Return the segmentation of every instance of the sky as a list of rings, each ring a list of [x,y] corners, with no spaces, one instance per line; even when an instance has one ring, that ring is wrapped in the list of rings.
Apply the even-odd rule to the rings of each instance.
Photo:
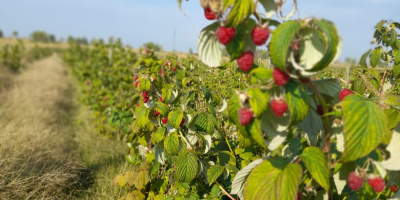
[[[199,0],[183,0],[182,5],[184,10],[188,17],[184,16],[180,11],[175,0],[0,0],[0,28],[6,36],[10,36],[15,29],[20,37],[29,37],[30,33],[36,30],[46,31],[48,33],[55,34],[58,39],[65,38],[69,36],[106,39],[110,36],[121,38],[124,43],[137,48],[148,42],[154,42],[160,44],[166,50],[175,50],[188,53],[190,47],[195,53],[197,48],[197,38],[201,30],[211,22],[204,18],[203,10],[200,6]],[[297,0],[299,12],[295,14],[295,18],[314,17],[329,19],[334,22],[343,40],[343,48],[340,58],[341,62],[347,57],[359,59],[364,52],[373,47],[371,43],[375,25],[382,19],[400,22],[400,0]],[[292,0],[287,0],[283,11],[289,11],[292,5]],[[174,42],[174,30],[176,34]]]

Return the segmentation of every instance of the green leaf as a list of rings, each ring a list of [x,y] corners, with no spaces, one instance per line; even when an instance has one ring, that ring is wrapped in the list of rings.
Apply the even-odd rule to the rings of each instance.
[[[388,119],[388,129],[392,129],[396,127],[400,122],[400,112],[394,109],[386,109],[384,110],[386,115]]]
[[[345,162],[352,161],[367,155],[378,146],[387,131],[387,118],[380,106],[373,102],[365,100],[356,95],[350,95],[345,97],[342,103],[343,113],[343,119],[345,139],[345,149],[341,160]]]
[[[377,48],[373,50],[372,51],[370,55],[370,63],[372,67],[376,67],[380,60],[382,52],[382,48],[378,47],[380,48]]]
[[[317,107],[313,99],[311,97],[310,99],[310,106],[311,108],[306,116],[303,121],[301,121],[298,125],[297,123],[297,127],[306,133],[310,135],[317,135],[324,129],[323,127],[323,123],[320,116],[319,115],[316,110],[317,110]],[[340,84],[339,87],[340,89]]]
[[[207,171],[207,177],[209,184],[210,185],[216,181],[217,179],[222,173],[224,169],[224,167],[220,165],[214,165],[210,167]]]
[[[209,101],[211,97],[211,94],[208,88],[203,86],[201,87],[203,92],[204,98],[207,100],[205,101]]]
[[[216,22],[206,27],[201,31],[200,36],[198,42],[198,51],[199,57],[202,62],[210,67],[216,67],[220,66],[222,58],[222,46],[221,44],[215,36],[215,30],[220,26],[219,22]]]
[[[218,156],[218,160],[219,164],[224,166],[228,164],[233,165],[231,166],[236,166],[236,158],[234,154],[232,152],[228,151],[223,151],[219,152]]]
[[[385,20],[381,20],[376,26],[377,30],[380,32],[381,32],[383,25],[387,22]]]
[[[325,79],[321,80],[317,80],[312,82],[321,94],[324,94],[333,98],[337,96],[341,89],[340,83],[339,83],[338,79]]]
[[[179,149],[179,140],[178,136],[176,132],[173,132],[164,139],[164,147],[168,154],[173,155],[177,154]]]
[[[164,127],[159,127],[155,133],[154,131],[153,138],[153,144],[156,144],[163,140],[165,138],[165,134],[166,128]]]
[[[302,161],[305,163],[306,167],[316,181],[327,191],[329,191],[330,187],[329,176],[329,167],[328,167],[326,158],[324,154],[319,148],[315,147],[308,147],[304,149],[304,150],[300,157],[301,157]]]
[[[193,180],[196,176],[198,168],[197,157],[193,152],[186,151],[184,152],[178,156],[176,163],[176,168],[178,180],[181,182],[189,182]]]
[[[368,50],[367,52],[363,54],[359,62],[359,63],[363,68],[367,69],[367,65],[366,60],[368,56],[372,50]]]
[[[244,199],[244,185],[251,171],[265,160],[263,159],[258,159],[252,162],[242,169],[236,174],[232,183],[232,187],[231,194],[237,194],[240,199]]]
[[[157,162],[164,165],[165,163],[165,159],[164,146],[163,142],[160,142],[156,144],[154,148],[154,155]]]
[[[274,15],[275,15],[277,8],[276,4],[274,0],[261,0],[259,1],[264,8],[266,12],[266,18],[270,18]]]
[[[266,112],[262,115],[261,122],[261,128],[267,135],[271,140],[267,142],[267,145],[268,149],[272,151],[276,149],[285,141],[288,134],[288,130],[290,123],[290,113],[278,118],[273,112],[271,108],[268,108]]]
[[[240,125],[239,120],[238,110],[241,108],[239,101],[239,99],[237,95],[232,95],[231,99],[229,100],[228,104],[229,120],[236,124],[237,126]]]
[[[166,113],[167,115],[169,109],[167,105],[161,102],[156,102],[155,109],[156,110],[161,114],[161,115],[166,116]]]
[[[272,70],[267,69],[263,67],[258,67],[253,69],[252,69],[249,74],[249,76],[252,76],[253,75],[259,79],[263,80],[267,80],[272,78]]]
[[[139,190],[143,188],[144,188],[145,185],[149,182],[148,175],[148,171],[146,170],[143,170],[139,171],[134,182],[135,187]]]
[[[386,169],[396,171],[400,170],[400,146],[398,143],[400,140],[400,124],[398,124],[396,128],[393,131],[392,139],[386,149],[386,150],[390,152],[390,158],[386,160],[381,162],[381,165]]]
[[[175,110],[177,111],[173,111],[168,114],[168,122],[171,126],[175,128],[179,128],[180,127],[180,123],[182,122],[183,115],[183,111],[181,110]]]
[[[251,88],[252,89],[249,89],[247,94],[250,97],[249,102],[253,111],[257,117],[261,116],[261,115],[268,107],[268,101],[269,97],[268,93],[264,93],[258,88]]]
[[[306,116],[308,112],[309,108],[309,97],[306,90],[298,83],[297,83],[292,80],[285,85],[286,91],[286,102],[287,102],[291,117],[291,122],[292,124],[296,124],[302,121]]]
[[[245,128],[246,130],[248,135],[250,135],[253,140],[260,146],[264,148],[268,148],[267,147],[265,143],[264,139],[262,135],[261,128],[261,124],[259,119],[258,118],[254,118],[248,125],[247,124]]]
[[[300,55],[300,64],[307,70],[311,70],[314,66],[317,63],[323,58],[326,48],[327,50],[327,45],[324,40],[323,36],[320,31],[313,28],[303,28],[298,33],[302,39],[300,43],[300,47],[299,51]]]
[[[166,87],[165,86],[162,90],[162,97],[164,102],[170,102],[170,99],[172,94],[172,90]]]
[[[251,18],[247,18],[235,28],[236,30],[236,34],[234,38],[226,45],[226,49],[229,54],[231,55],[231,59],[236,59],[240,57],[243,52],[247,50],[252,50],[250,51],[255,52],[256,47],[253,42],[251,36],[251,30],[256,26],[256,22],[255,20]]]
[[[390,38],[388,44],[388,46],[393,46],[391,45],[395,44],[397,37],[397,33],[395,29],[391,29],[390,34]]]
[[[232,27],[236,26],[241,22],[247,17],[251,15],[253,13],[255,5],[254,4],[253,0],[243,0],[239,1],[236,1],[226,18],[226,26],[228,27]]]
[[[400,63],[396,64],[393,66],[393,71],[396,78],[398,81],[400,78]]]
[[[400,61],[400,51],[398,50],[394,50],[393,53],[393,55],[395,63],[394,62],[395,65],[399,63]]]
[[[150,80],[145,79],[141,79],[139,84],[141,91],[148,91],[150,90],[151,84]]]
[[[244,190],[244,199],[249,200],[257,200],[261,199],[276,200],[292,200],[297,198],[298,188],[301,181],[302,173],[302,169],[300,165],[296,163],[288,164],[284,158],[279,157],[266,160],[253,169],[245,183]]]
[[[206,113],[201,113],[196,119],[195,124],[197,131],[204,132],[205,132],[211,135],[214,133],[214,128],[216,124],[216,120],[214,116],[212,114]]]
[[[332,22],[325,20],[314,20],[313,23],[322,31],[326,38],[327,43],[327,47],[323,57],[318,63],[314,65],[312,71],[319,71],[325,68],[331,64],[337,56],[338,51],[338,47],[340,43],[340,39],[336,28]]]
[[[137,124],[140,128],[144,128],[149,122],[149,117],[148,119],[149,111],[151,109],[143,108],[139,113],[137,117]]]
[[[271,58],[276,67],[277,67],[282,70],[286,71],[286,63],[288,48],[291,44],[291,42],[297,32],[301,27],[300,23],[296,22],[298,21],[291,20],[284,23],[277,27],[274,31],[271,38],[270,47],[270,52]]]

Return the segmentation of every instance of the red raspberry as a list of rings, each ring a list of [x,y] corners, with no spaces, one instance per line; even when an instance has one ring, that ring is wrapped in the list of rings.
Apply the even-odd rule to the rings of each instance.
[[[236,33],[236,31],[234,27],[226,28],[228,27],[219,27],[216,32],[217,37],[221,44],[225,45],[231,41],[234,37]]]
[[[173,73],[175,70],[176,72],[176,68],[172,68]]]
[[[242,53],[242,55],[237,59],[237,63],[238,63],[240,69],[245,72],[249,71],[251,69],[254,62],[254,56],[253,52],[249,51]]]
[[[363,186],[364,182],[364,181],[359,175],[358,177],[358,173],[354,172],[351,172],[348,177],[348,184],[350,188],[350,189],[354,190],[354,191],[359,189]]]
[[[147,49],[145,50],[146,54],[150,53],[151,52]]]
[[[140,82],[138,81],[135,82],[135,87],[139,87],[138,86]]]
[[[165,64],[163,65],[168,66],[169,64],[169,62],[165,62]]]
[[[287,111],[288,107],[288,106],[285,100],[281,99],[273,99],[270,104],[272,110],[275,114],[278,117],[282,117],[285,112]]]
[[[385,187],[385,183],[383,179],[380,176],[375,178],[369,179],[368,178],[368,183],[376,192],[380,192],[384,190]]]
[[[148,96],[148,92],[147,91],[143,91],[142,94],[144,98],[147,98]]]
[[[181,127],[185,122],[185,118],[182,118],[182,120],[180,124]]]
[[[346,96],[354,94],[351,90],[347,89],[344,89],[340,91],[339,96],[340,101],[342,101]]]
[[[155,115],[158,116],[160,115],[160,112],[156,110],[155,111]]]
[[[104,97],[103,100],[104,102],[107,101],[107,97]]]
[[[139,107],[139,103],[137,103],[136,106]]]
[[[161,97],[159,97],[160,102],[163,102],[163,98]]]
[[[273,73],[272,72],[273,78],[274,80],[277,85],[282,86],[286,85],[290,78],[290,76],[288,74],[281,70],[277,68],[274,68]]]
[[[261,26],[257,26],[255,27],[254,27],[251,34],[254,44],[259,45],[259,46],[265,44],[269,37],[270,33],[268,29],[269,28],[262,28]]]
[[[156,78],[153,78],[153,82],[156,81]]]
[[[162,121],[163,124],[167,124],[168,119],[167,118],[163,118]]]
[[[211,8],[208,7],[204,9],[204,14],[206,19],[211,20],[212,20],[216,19],[216,15],[215,14],[211,9]]]
[[[396,192],[398,188],[397,186],[392,186],[394,185],[390,186],[390,190],[393,192]]]
[[[254,114],[251,110],[245,108],[241,108],[238,110],[239,120],[241,125],[244,126],[245,126],[252,121]]]
[[[134,75],[134,80],[137,81],[138,77],[139,79],[138,75]]]
[[[318,105],[317,108],[317,112],[320,116],[324,115],[323,109],[322,105]]]
[[[147,103],[149,99],[148,97],[144,97],[143,100],[144,103]]]

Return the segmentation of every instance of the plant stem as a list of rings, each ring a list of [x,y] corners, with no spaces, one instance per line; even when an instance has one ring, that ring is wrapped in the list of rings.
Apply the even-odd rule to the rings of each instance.
[[[219,187],[225,195],[227,195],[230,199],[235,200],[237,200],[232,196],[224,189],[220,183],[216,181],[216,183],[217,183]]]
[[[327,163],[329,168],[329,179],[331,179],[333,178],[332,173],[330,169],[331,165],[331,158],[332,160],[330,149],[330,137],[329,116],[323,116],[323,124],[325,135],[325,146],[323,150],[324,151],[326,152]],[[309,85],[311,89],[317,97],[319,101],[319,102],[323,109],[323,113],[328,113],[328,108],[326,103],[322,95],[321,94],[312,82],[310,80]],[[328,191],[329,195],[329,200],[333,200],[333,198],[331,189]]]

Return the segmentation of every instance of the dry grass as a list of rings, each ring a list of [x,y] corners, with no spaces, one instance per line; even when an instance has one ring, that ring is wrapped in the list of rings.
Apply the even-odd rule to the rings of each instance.
[[[39,47],[48,48],[59,48],[64,49],[69,47],[68,43],[65,42],[61,43],[37,43],[33,42],[29,39],[24,38],[20,38],[25,46],[26,47],[29,49],[30,48],[34,47],[36,43]],[[18,39],[16,38],[0,38],[0,47],[7,44],[13,45],[18,43]]]
[[[76,90],[68,77],[68,70],[63,66],[59,56],[54,55],[43,60],[30,64],[13,80],[14,84],[7,92],[0,92],[0,199],[114,199],[118,194],[119,189],[112,186],[111,182],[114,175],[125,171],[123,153],[124,149],[119,142],[108,140],[97,135],[88,113],[76,100]],[[78,119],[82,122],[78,126],[77,122]]]

